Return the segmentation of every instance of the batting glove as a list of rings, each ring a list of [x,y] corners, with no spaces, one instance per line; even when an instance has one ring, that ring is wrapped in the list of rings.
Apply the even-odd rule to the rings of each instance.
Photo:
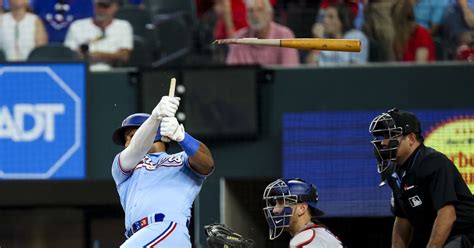
[[[180,98],[178,97],[163,96],[160,101],[157,105],[153,110],[152,112],[152,116],[156,119],[161,119],[165,117],[170,117],[174,116],[179,106],[180,100]]]
[[[184,127],[183,125],[178,123],[178,120],[174,117],[164,117],[161,122],[160,127],[160,135],[168,137],[172,140],[179,142],[183,141],[185,137],[185,132]]]

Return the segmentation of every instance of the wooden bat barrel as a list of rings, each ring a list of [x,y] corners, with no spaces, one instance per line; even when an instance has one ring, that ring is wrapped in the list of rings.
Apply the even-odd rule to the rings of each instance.
[[[234,44],[251,45],[274,46],[285,47],[289,48],[302,49],[310,49],[330,51],[356,52],[360,52],[361,48],[361,41],[356,39],[330,39],[308,38],[282,39],[268,39],[246,38],[240,39],[230,39],[216,40],[213,44]]]
[[[361,44],[360,40],[340,39],[282,39],[280,47],[284,47],[300,49],[310,49],[330,51],[358,52],[360,52],[361,48]]]

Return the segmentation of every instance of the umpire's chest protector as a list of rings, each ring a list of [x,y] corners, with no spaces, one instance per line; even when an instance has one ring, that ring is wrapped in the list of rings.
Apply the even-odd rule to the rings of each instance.
[[[396,216],[407,218],[414,227],[420,231],[423,229],[431,230],[432,226],[437,214],[433,206],[433,201],[429,190],[430,176],[423,174],[423,166],[429,166],[425,161],[424,163],[426,157],[435,152],[434,150],[423,146],[414,152],[405,165],[405,170],[401,170],[393,167],[391,175],[388,178],[388,182],[392,190],[394,199],[394,212]]]

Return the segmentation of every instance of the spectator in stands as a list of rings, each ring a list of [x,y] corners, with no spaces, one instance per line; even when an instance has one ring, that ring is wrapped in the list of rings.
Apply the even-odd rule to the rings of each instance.
[[[23,61],[27,59],[31,51],[36,47],[44,45],[48,42],[48,38],[42,22],[37,16],[29,12],[28,0],[9,0],[9,5],[10,11],[2,15],[1,14],[0,29],[0,43],[8,61]]]
[[[432,36],[438,35],[439,34],[442,18],[448,6],[449,0],[416,0],[414,11],[415,15],[415,19],[417,23],[425,28],[430,32]]]
[[[359,0],[322,0],[320,4],[320,7],[318,17],[319,18],[320,18],[321,23],[324,19],[324,15],[327,10],[330,6],[333,6],[338,4],[342,4],[348,7],[349,7],[351,12],[354,17],[358,15],[359,7]]]
[[[397,0],[363,0],[364,4],[364,22],[362,28],[363,32],[367,35],[370,41],[377,47],[375,57],[377,57],[377,61],[394,61],[395,57],[393,49],[394,28],[391,15],[393,6]]]
[[[360,39],[362,45],[361,52],[357,53],[326,51],[311,51],[307,58],[307,63],[315,63],[321,66],[336,65],[359,64],[363,64],[367,62],[368,56],[368,39],[361,31],[354,28],[354,18],[353,14],[348,6],[344,4],[335,4],[329,6],[326,10],[325,16],[323,21],[324,29],[324,36],[328,38],[341,39]]]
[[[273,10],[272,6],[268,0],[246,0],[248,28],[244,28],[236,33],[236,38],[245,38],[249,37],[256,38],[270,38],[275,39],[294,38],[293,32],[286,27],[273,22]],[[229,52],[227,58],[227,64],[266,64],[295,65],[299,64],[298,50],[297,49],[273,47],[237,45],[230,45]]]
[[[232,38],[236,31],[237,31],[248,26],[247,19],[247,13],[245,5],[244,0],[214,0],[214,5],[213,7],[217,17],[218,18],[214,28],[214,38],[219,39]],[[270,0],[271,6],[275,6],[277,0]],[[202,0],[196,2],[203,2]]]
[[[429,31],[418,24],[415,21],[413,6],[412,0],[399,0],[393,7],[392,15],[395,33],[394,44],[394,50],[397,61],[411,61],[419,63],[422,63],[435,60],[435,50],[433,41]]]
[[[443,31],[444,37],[448,44],[449,44],[457,50],[467,50],[474,50],[474,41],[473,37],[474,33],[474,0],[453,0],[450,4],[445,17],[443,26]]]
[[[248,26],[246,18],[246,9],[243,0],[215,0],[213,7],[217,17],[218,18],[214,28],[214,38],[219,39],[232,38],[236,31]]]
[[[64,0],[60,1],[56,0],[37,0],[32,5],[34,11],[44,22],[49,39],[49,42],[54,42],[63,43],[67,32],[72,22],[76,20],[94,16],[93,15],[93,0]]]
[[[72,23],[70,28],[66,36],[65,45],[77,52],[83,57],[91,61],[91,70],[105,70],[110,69],[110,66],[118,62],[127,62],[133,47],[133,32],[130,23],[124,20],[115,19],[114,17],[119,7],[117,0],[95,0],[95,17],[78,20]]]
[[[456,53],[455,59],[458,60],[472,62],[474,62],[474,44],[473,46],[472,43],[469,45],[462,45],[457,48]]]
[[[338,4],[343,4],[349,7],[354,17],[358,16],[359,10],[359,0],[322,0],[320,3],[318,13],[316,17],[316,20],[312,28],[313,36],[316,38],[325,38],[324,35],[325,31],[324,30],[324,21],[327,11],[328,7]]]

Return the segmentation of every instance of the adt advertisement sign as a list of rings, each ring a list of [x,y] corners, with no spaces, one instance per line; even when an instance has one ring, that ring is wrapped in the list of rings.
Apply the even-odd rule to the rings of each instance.
[[[70,64],[6,64],[0,65],[0,179],[83,179],[85,175],[85,96],[86,65],[78,63]]]

